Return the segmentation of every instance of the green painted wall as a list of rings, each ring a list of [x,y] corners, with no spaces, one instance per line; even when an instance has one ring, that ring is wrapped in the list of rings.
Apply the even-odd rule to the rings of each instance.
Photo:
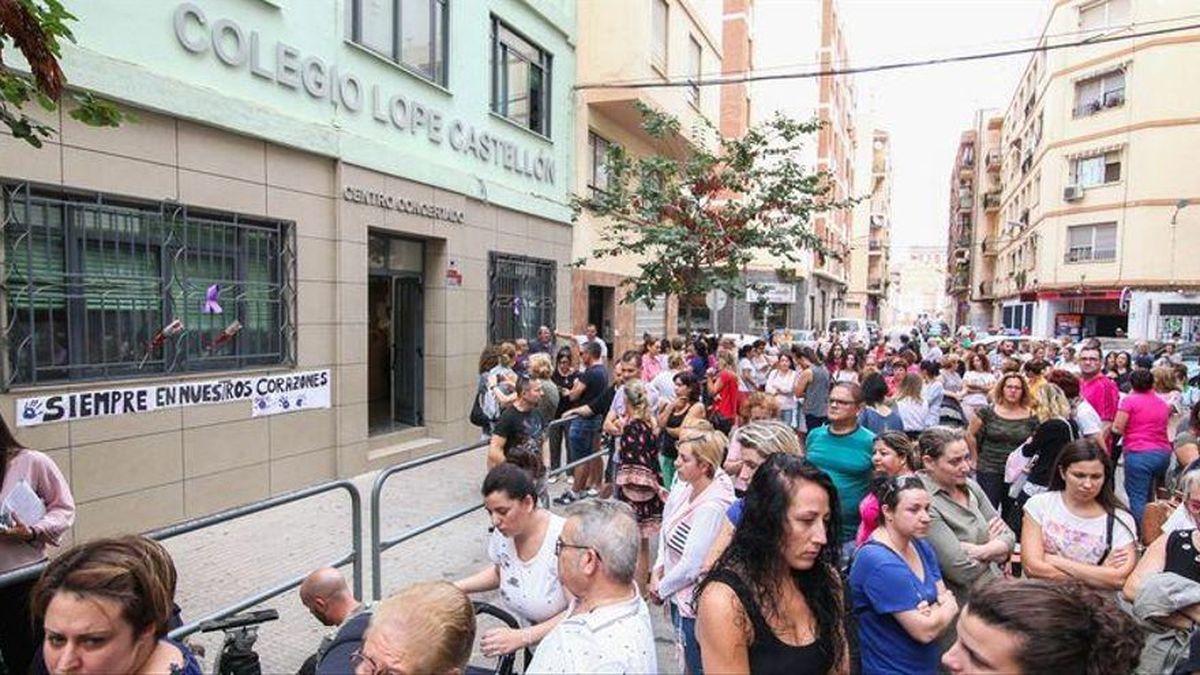
[[[572,0],[449,0],[448,86],[441,88],[347,41],[344,0],[69,0],[65,4],[80,20],[74,27],[79,44],[65,48],[63,66],[70,83],[121,101],[217,126],[450,190],[551,219],[569,220],[567,200],[572,178],[573,85],[575,72],[575,9]],[[490,113],[490,17],[493,13],[553,55],[551,133],[546,139]],[[240,65],[230,65],[220,59],[211,37],[216,27],[223,54]],[[348,74],[361,85],[360,110],[352,110],[355,86]],[[231,23],[241,30],[244,52],[238,52]],[[403,128],[396,126],[390,105],[396,95],[404,99],[393,108]],[[482,159],[480,137],[493,139]],[[196,12],[180,11],[185,5],[199,10],[206,21],[202,26]],[[280,44],[295,49],[279,59]],[[175,26],[182,16],[182,40]],[[321,59],[324,70],[308,59]],[[477,139],[472,155],[470,133]]]

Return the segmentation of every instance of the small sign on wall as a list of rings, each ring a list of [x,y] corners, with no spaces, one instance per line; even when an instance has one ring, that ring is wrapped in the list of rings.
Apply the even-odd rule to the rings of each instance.
[[[242,401],[250,401],[252,417],[331,407],[330,387],[331,370],[325,370],[203,381],[196,381],[116,389],[105,389],[17,399],[15,417],[19,428],[49,423],[149,412],[195,405],[206,405]]]
[[[450,259],[445,273],[446,283],[447,287],[456,288],[462,286],[463,278],[457,259]]]

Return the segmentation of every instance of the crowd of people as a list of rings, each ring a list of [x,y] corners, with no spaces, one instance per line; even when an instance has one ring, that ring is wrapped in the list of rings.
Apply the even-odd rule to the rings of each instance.
[[[479,401],[537,385],[539,353],[552,354],[558,399],[552,414],[514,434],[512,425],[483,427],[494,449],[523,444],[529,451],[491,459],[530,468],[530,505],[547,490],[562,463],[561,440],[544,443],[531,429],[559,427],[569,462],[581,463],[556,505],[602,497],[624,503],[637,525],[635,581],[646,602],[663,605],[675,628],[680,663],[659,665],[666,671],[709,672],[973,672],[992,669],[1037,672],[1069,664],[1071,672],[1170,672],[1191,662],[1192,612],[1200,619],[1200,604],[1183,603],[1163,575],[1200,592],[1200,555],[1185,566],[1183,552],[1200,546],[1190,535],[1200,514],[1200,391],[1171,344],[1155,355],[1142,343],[1132,353],[1104,353],[1098,341],[1006,339],[975,342],[966,332],[944,339],[914,334],[865,344],[830,334],[808,343],[790,343],[777,334],[740,344],[733,338],[653,339],[606,360],[607,348],[591,326],[560,348],[551,343],[499,345],[486,351],[480,368]],[[1078,626],[1077,642],[1060,645],[1038,625]],[[1022,640],[994,641],[1008,629],[1041,641],[1000,653]],[[536,645],[545,622],[532,624],[520,647]]]
[[[743,345],[729,338],[647,339],[638,349],[612,355],[593,327],[579,337],[542,329],[535,340],[489,346],[482,354],[471,420],[481,428],[489,449],[480,494],[491,522],[484,567],[455,581],[418,583],[373,606],[356,600],[338,569],[318,568],[300,585],[300,602],[332,632],[303,667],[303,673],[464,673],[475,647],[488,658],[527,653],[527,673],[982,673],[1164,673],[1200,671],[1200,402],[1173,350],[1110,359],[1097,342],[1000,341],[993,350],[964,336],[943,340],[916,335],[864,345],[833,334],[802,345],[770,336]],[[179,622],[174,567],[164,547],[141,536],[84,541],[54,556],[38,580],[0,589],[0,648],[10,672],[199,673],[190,647],[167,637]],[[0,533],[0,561],[8,568],[41,560],[74,518],[70,493],[51,460],[19,444],[1,424],[0,503],[16,489],[31,490],[47,507],[39,523],[5,522]],[[514,624],[477,633],[475,598],[490,592]],[[651,615],[660,610],[674,627],[678,661],[659,661]]]

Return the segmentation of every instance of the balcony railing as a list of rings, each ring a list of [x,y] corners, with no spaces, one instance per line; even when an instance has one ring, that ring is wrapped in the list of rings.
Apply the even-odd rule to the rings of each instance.
[[[1000,208],[1001,198],[1000,190],[995,190],[984,194],[983,199],[983,204],[986,211],[995,211]]]
[[[990,237],[985,237],[981,243],[981,251],[984,256],[993,256],[997,255],[997,243],[995,238],[988,236]]]
[[[994,297],[994,282],[990,281],[982,281],[978,287],[978,297],[983,298],[990,298]]]
[[[1000,170],[1002,164],[1000,151],[997,149],[992,149],[987,153],[986,162],[986,167],[989,172],[996,172]]]
[[[868,250],[871,252],[881,252],[883,249],[883,241],[880,239],[871,238],[868,243]]]

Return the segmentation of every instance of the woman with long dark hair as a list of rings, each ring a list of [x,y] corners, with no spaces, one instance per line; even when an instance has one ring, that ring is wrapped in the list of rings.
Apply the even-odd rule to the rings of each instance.
[[[686,422],[704,420],[704,406],[701,400],[702,379],[698,379],[690,372],[685,371],[674,375],[675,397],[671,402],[660,409],[657,420],[660,431],[658,451],[663,486],[669,490],[674,480],[675,472],[674,462],[677,456],[676,446]]]
[[[58,544],[61,537],[74,523],[75,507],[69,485],[53,460],[43,453],[23,447],[13,435],[5,422],[0,417],[0,573],[42,561],[46,558],[45,546]],[[29,613],[31,591],[37,579],[30,580],[0,587],[0,654],[10,673],[26,673],[40,639],[34,633]],[[9,512],[5,506],[17,492],[34,497],[43,504],[43,513],[36,521],[24,522],[20,514]]]
[[[798,675],[848,671],[847,645],[843,627],[842,583],[838,574],[840,518],[837,491],[828,475],[796,456],[779,453],[771,455],[756,471],[745,499],[743,516],[730,544],[697,589],[697,631],[705,672],[744,672]]]
[[[1114,493],[1113,467],[1106,452],[1088,438],[1068,443],[1062,450],[1050,480],[1049,491],[1032,497],[1025,504],[1021,540],[1022,567],[1025,575],[1034,578],[1062,579],[1074,578],[1097,589],[1120,589],[1136,564],[1136,529],[1132,515]]]

